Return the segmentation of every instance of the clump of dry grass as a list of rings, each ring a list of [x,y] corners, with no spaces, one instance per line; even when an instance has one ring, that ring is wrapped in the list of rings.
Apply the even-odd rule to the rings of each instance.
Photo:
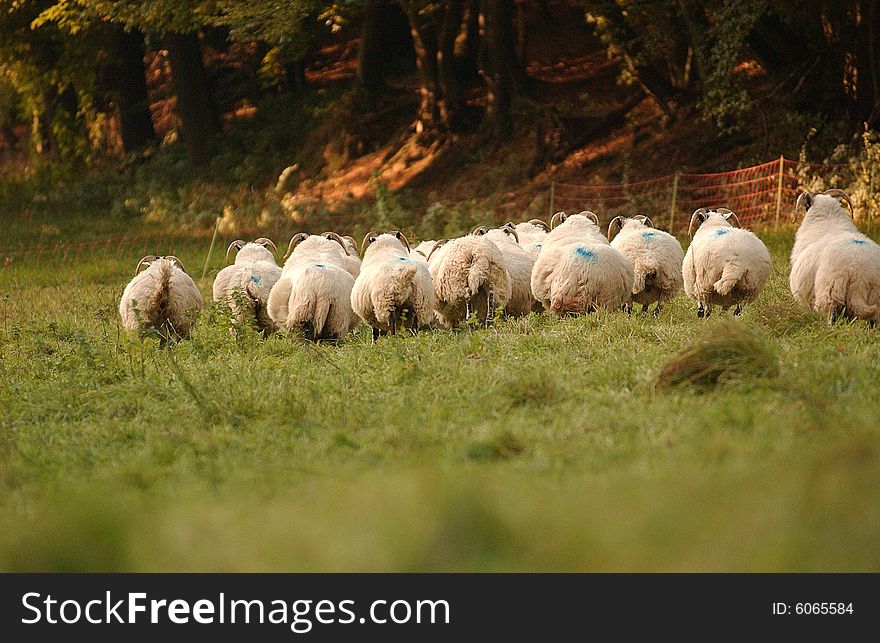
[[[715,388],[730,382],[761,378],[772,378],[778,376],[778,362],[776,354],[763,339],[737,322],[725,320],[715,325],[702,336],[686,346],[662,368],[657,379],[658,389],[685,385],[705,389]]]

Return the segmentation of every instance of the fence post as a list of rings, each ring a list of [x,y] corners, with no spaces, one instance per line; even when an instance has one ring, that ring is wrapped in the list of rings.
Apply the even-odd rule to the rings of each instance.
[[[677,197],[678,188],[679,184],[680,172],[676,171],[674,175],[673,181],[671,203],[668,229],[671,234],[674,234],[674,227]]]
[[[780,155],[779,162],[779,167],[776,204],[775,223],[775,229],[778,230],[780,221],[782,202],[782,196],[784,172],[784,155]]]
[[[217,236],[221,219],[219,216],[216,220],[211,242],[206,258],[202,273],[201,278],[204,279],[207,271],[211,255]]]
[[[555,213],[554,209],[555,203],[555,181],[551,181],[549,196],[549,207],[548,220],[553,217]]]

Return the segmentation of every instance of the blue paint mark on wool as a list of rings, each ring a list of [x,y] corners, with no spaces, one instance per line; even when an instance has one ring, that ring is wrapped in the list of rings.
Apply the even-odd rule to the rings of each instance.
[[[588,261],[594,262],[598,260],[597,255],[593,252],[583,247],[578,246],[575,251],[575,254],[584,259]]]
[[[315,267],[320,269],[324,269],[325,268],[325,264],[315,264]]]
[[[258,275],[251,275],[250,280],[259,285],[261,282],[261,277]]]
[[[861,239],[853,239],[851,242],[852,244],[857,245],[865,245],[865,240]]]
[[[409,262],[410,260],[406,257],[398,257],[399,261],[404,262]]]
[[[723,228],[718,230],[713,233],[713,236],[717,237],[721,237],[724,236],[728,234],[730,230],[726,228]]]
[[[535,243],[533,247],[538,250],[539,250],[542,248],[542,244],[540,243]]]
[[[650,232],[644,232],[640,235],[644,238],[649,239],[653,238],[657,236],[657,232],[648,231]]]

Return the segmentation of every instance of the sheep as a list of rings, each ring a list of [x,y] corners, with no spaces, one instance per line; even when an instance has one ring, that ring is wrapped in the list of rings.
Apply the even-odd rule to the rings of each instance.
[[[517,234],[517,242],[532,255],[537,258],[544,240],[550,230],[550,228],[547,223],[540,219],[533,219],[517,224],[510,222],[506,223],[503,227],[514,230]]]
[[[415,247],[410,250],[409,254],[410,258],[426,262],[427,263],[429,254],[437,243],[435,240],[426,240],[421,242]]]
[[[607,234],[612,246],[622,252],[633,263],[634,273],[631,302],[626,305],[627,312],[631,310],[632,302],[642,305],[642,313],[647,312],[650,304],[656,302],[653,315],[658,317],[664,305],[673,299],[682,286],[682,265],[684,253],[678,240],[667,232],[655,229],[649,217],[639,215],[631,218],[615,217],[609,224]],[[612,238],[615,226],[618,233]]]
[[[375,235],[372,231],[365,236],[362,271],[355,281],[351,294],[351,306],[355,313],[372,327],[373,342],[382,334],[394,335],[397,329],[402,327],[405,318],[411,332],[416,333],[420,327],[426,327],[433,322],[435,297],[431,276],[425,261],[411,259],[409,243],[404,235],[399,232]]]
[[[542,305],[544,309],[558,315],[585,313],[590,313],[602,308],[609,310],[619,310],[629,301],[634,281],[633,267],[629,260],[619,251],[611,246],[598,227],[598,219],[594,213],[585,211],[571,216],[561,212],[556,214],[551,221],[551,231],[544,240],[531,275],[531,284],[533,295]],[[556,221],[561,221],[560,225],[552,227]]]
[[[524,316],[533,311],[540,311],[540,306],[532,294],[531,287],[531,275],[536,256],[520,245],[520,240],[515,227],[506,225],[498,229],[489,229],[485,227],[477,227],[472,234],[483,235],[497,245],[504,258],[511,279],[511,296],[505,308],[505,313],[510,316]]]
[[[269,294],[281,275],[281,269],[277,264],[272,251],[277,251],[274,242],[263,237],[249,243],[239,240],[232,241],[227,250],[227,260],[233,250],[237,251],[234,263],[219,271],[213,283],[213,301],[226,303],[240,324],[252,319],[256,324],[257,328],[267,335],[274,330],[275,326],[267,311],[267,305]]]
[[[341,243],[348,253],[343,258],[346,269],[353,277],[357,278],[361,269],[362,260],[358,253],[358,247],[356,241],[350,236],[340,236],[333,232],[323,232],[321,236],[329,239],[336,240],[336,238],[341,239]]]
[[[147,255],[138,262],[134,277],[125,288],[120,301],[119,312],[125,329],[140,332],[141,336],[146,336],[150,330],[158,331],[162,345],[169,339],[184,339],[189,337],[193,326],[202,308],[202,297],[195,283],[185,271],[178,257]]]
[[[691,236],[694,220],[699,220],[700,224],[693,237],[682,264],[683,284],[686,295],[698,303],[697,314],[698,318],[709,317],[715,304],[721,306],[724,313],[733,305],[735,315],[740,315],[743,306],[757,297],[767,280],[771,270],[771,257],[766,247],[760,239],[750,231],[739,228],[739,220],[735,213],[725,208],[699,208],[692,215],[688,231]],[[732,227],[731,218],[736,222],[737,227]]]
[[[288,247],[288,254],[279,279],[270,293],[268,301],[269,316],[278,327],[290,331],[300,331],[306,340],[339,340],[349,333],[357,324],[357,319],[351,308],[350,297],[355,278],[346,270],[344,258],[348,252],[342,240],[333,235],[329,239],[323,236],[298,233],[292,237]]]
[[[797,301],[807,308],[815,309],[831,324],[841,317],[865,319],[873,326],[880,320],[880,246],[860,232],[838,200],[842,199],[853,209],[848,194],[839,190],[828,190],[821,194],[802,193],[797,200],[794,217],[800,207],[805,207],[805,216],[797,231],[791,258],[790,288]]]
[[[506,306],[511,296],[511,279],[504,258],[497,246],[490,240],[482,236],[469,235],[449,240],[437,241],[428,257],[428,264],[435,291],[435,316],[440,325],[446,328],[454,328],[463,323],[467,324],[475,313],[487,328],[492,325],[496,308]]]

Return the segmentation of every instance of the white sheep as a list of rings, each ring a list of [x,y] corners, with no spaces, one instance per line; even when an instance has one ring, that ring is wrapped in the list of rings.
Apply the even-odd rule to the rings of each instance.
[[[288,248],[288,257],[282,269],[282,274],[269,295],[268,304],[269,315],[277,327],[290,331],[302,332],[304,339],[315,341],[324,339],[337,340],[348,334],[358,322],[351,308],[350,297],[355,278],[346,269],[344,258],[348,252],[342,241],[321,236],[299,233],[291,238]]]
[[[688,231],[690,236],[696,219],[700,224],[685,255],[682,267],[683,283],[686,295],[698,304],[697,316],[701,318],[710,316],[713,305],[720,305],[725,312],[733,305],[735,315],[740,315],[743,306],[757,297],[769,277],[771,269],[771,257],[766,247],[760,239],[750,231],[733,226],[731,219],[739,226],[739,220],[733,212],[725,208],[699,208],[692,215]]]
[[[650,218],[639,215],[631,218],[616,216],[608,225],[608,236],[612,246],[624,254],[633,265],[634,275],[631,301],[642,305],[642,313],[647,312],[649,305],[656,302],[653,314],[657,316],[665,304],[673,299],[682,287],[682,265],[684,253],[678,240],[667,232],[655,229]],[[631,310],[631,303],[627,303],[627,310]],[[616,228],[617,233],[612,240]]]
[[[362,269],[354,284],[351,294],[351,306],[355,313],[372,327],[374,343],[381,334],[393,334],[406,323],[411,332],[416,333],[420,327],[427,327],[433,322],[435,297],[432,280],[426,261],[409,258],[410,248],[405,236],[399,231],[395,233],[376,234],[371,232],[365,236]]]
[[[428,257],[428,263],[434,286],[436,319],[444,327],[453,328],[463,323],[468,323],[474,313],[487,327],[492,324],[497,307],[504,308],[511,297],[511,282],[504,258],[497,246],[484,236],[467,236],[437,242]]]
[[[504,227],[515,230],[517,234],[517,242],[533,256],[537,258],[544,240],[550,230],[550,226],[541,219],[531,219],[531,220],[517,224],[510,222],[506,223]]]
[[[496,245],[504,258],[511,282],[511,296],[505,308],[505,314],[512,316],[524,316],[533,311],[540,311],[540,306],[533,296],[531,288],[531,274],[537,255],[530,252],[520,244],[518,233],[514,227],[507,225],[497,229],[490,229],[483,227],[478,227],[472,233],[476,235],[484,235]]]
[[[798,197],[795,213],[802,206],[806,211],[803,221],[797,231],[791,258],[790,288],[795,298],[804,306],[819,311],[831,324],[840,317],[866,319],[872,326],[880,320],[880,246],[859,231],[837,198],[843,199],[853,209],[848,195],[840,190],[829,190],[815,195],[805,191]]]
[[[591,212],[569,215],[561,212],[554,215],[551,225],[560,220],[560,225],[553,227],[543,242],[531,276],[531,285],[533,294],[546,310],[558,315],[588,313],[599,309],[618,310],[630,299],[634,278],[632,264],[623,254],[611,246],[598,227],[598,218]]]
[[[120,301],[119,312],[125,329],[140,332],[143,337],[150,330],[158,331],[163,344],[167,339],[188,338],[203,304],[201,295],[195,283],[185,271],[179,259],[173,256],[160,256],[150,255],[142,258],[137,265],[134,277],[125,288]]]
[[[360,272],[362,261],[358,251],[358,247],[356,242],[352,236],[340,236],[334,232],[328,231],[321,234],[327,239],[336,240],[341,243],[347,252],[343,259],[346,268],[353,277],[357,278]]]
[[[435,240],[426,240],[421,242],[415,247],[410,250],[409,254],[410,258],[426,262],[427,263],[429,255],[437,243]]]
[[[234,263],[219,271],[213,283],[213,297],[214,301],[223,303],[231,309],[236,319],[240,323],[253,320],[259,330],[266,334],[272,332],[275,326],[268,314],[267,307],[269,294],[281,275],[281,268],[277,265],[273,252],[277,250],[273,242],[264,237],[249,243],[239,240],[233,241],[227,249],[227,259],[233,250],[237,251]]]

